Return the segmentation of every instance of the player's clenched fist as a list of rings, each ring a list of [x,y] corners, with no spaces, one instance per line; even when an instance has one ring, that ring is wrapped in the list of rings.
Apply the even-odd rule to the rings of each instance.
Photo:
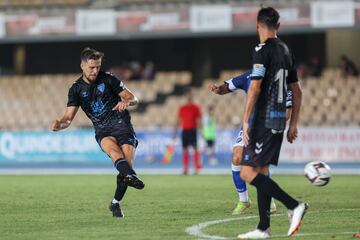
[[[209,91],[211,91],[217,94],[219,94],[220,90],[220,87],[216,84],[210,84],[208,87]]]

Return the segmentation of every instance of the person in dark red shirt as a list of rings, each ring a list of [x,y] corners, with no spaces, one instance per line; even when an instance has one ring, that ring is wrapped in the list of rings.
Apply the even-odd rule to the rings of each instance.
[[[176,126],[176,129],[181,128],[182,132],[181,135],[183,151],[182,154],[182,158],[184,174],[188,174],[189,166],[189,146],[193,147],[194,153],[193,157],[194,159],[195,173],[199,173],[202,167],[200,160],[200,154],[197,147],[197,129],[201,127],[201,110],[199,106],[193,102],[193,95],[190,89],[186,89],[185,93],[186,103],[179,108],[178,114],[178,118]]]

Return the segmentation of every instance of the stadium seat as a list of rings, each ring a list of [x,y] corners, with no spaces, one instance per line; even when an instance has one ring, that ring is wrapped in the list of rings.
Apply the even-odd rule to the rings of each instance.
[[[0,105],[2,116],[0,120],[0,128],[4,130],[17,130],[48,129],[52,120],[62,114],[66,105],[68,89],[79,76],[78,74],[57,74],[53,75],[13,76],[0,76],[0,94],[2,98]],[[323,77],[302,79],[303,99],[303,106],[301,110],[300,124],[304,126],[360,126],[360,106],[357,101],[360,97],[360,90],[357,86],[360,79],[356,78],[341,79],[338,71],[333,69],[325,70]],[[163,104],[152,104],[158,93],[171,94],[176,84],[187,85],[191,82],[191,72],[158,72],[153,81],[129,81],[125,85],[136,94],[142,102],[150,103],[144,113],[132,112],[132,118],[135,128],[144,129],[160,127],[172,128],[176,121],[178,108],[184,101],[183,96],[168,96]],[[215,82],[220,84],[224,81],[242,72],[242,70],[221,72],[219,79],[206,79],[200,87],[194,89],[195,101],[200,104],[204,113],[209,105],[214,105],[219,128],[237,127],[240,123],[246,99],[245,94],[241,91],[221,96],[213,94],[208,91],[209,84]],[[76,128],[91,127],[91,122],[81,110],[73,122],[72,127]]]

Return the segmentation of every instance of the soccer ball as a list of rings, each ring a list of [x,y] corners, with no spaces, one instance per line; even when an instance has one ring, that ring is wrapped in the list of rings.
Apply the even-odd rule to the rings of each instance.
[[[331,170],[329,166],[325,163],[320,161],[313,161],[315,162],[310,162],[305,166],[304,171],[305,177],[309,180],[312,185],[317,186],[324,186],[328,184],[330,180],[331,174]]]

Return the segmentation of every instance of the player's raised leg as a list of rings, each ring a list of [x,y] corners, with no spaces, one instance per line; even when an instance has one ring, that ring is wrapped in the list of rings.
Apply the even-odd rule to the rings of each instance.
[[[119,172],[120,175],[125,178],[127,176],[135,176],[136,174],[134,170],[131,165],[133,160],[133,154],[134,148],[131,146],[127,147],[123,146],[120,147],[116,138],[112,136],[107,136],[109,137],[104,137],[101,141],[101,147],[106,154],[110,157],[113,162],[115,167]]]
[[[124,154],[125,159],[131,169],[132,174],[126,174],[124,177],[124,182],[129,186],[133,187],[137,189],[142,189],[146,186],[145,185],[141,179],[136,175],[136,173],[132,167],[133,162],[135,154],[135,146],[132,144],[126,143],[128,144],[122,144],[120,147]],[[133,143],[136,145],[137,145],[137,143]],[[119,138],[118,141],[120,141]],[[138,140],[133,140],[136,141]]]

